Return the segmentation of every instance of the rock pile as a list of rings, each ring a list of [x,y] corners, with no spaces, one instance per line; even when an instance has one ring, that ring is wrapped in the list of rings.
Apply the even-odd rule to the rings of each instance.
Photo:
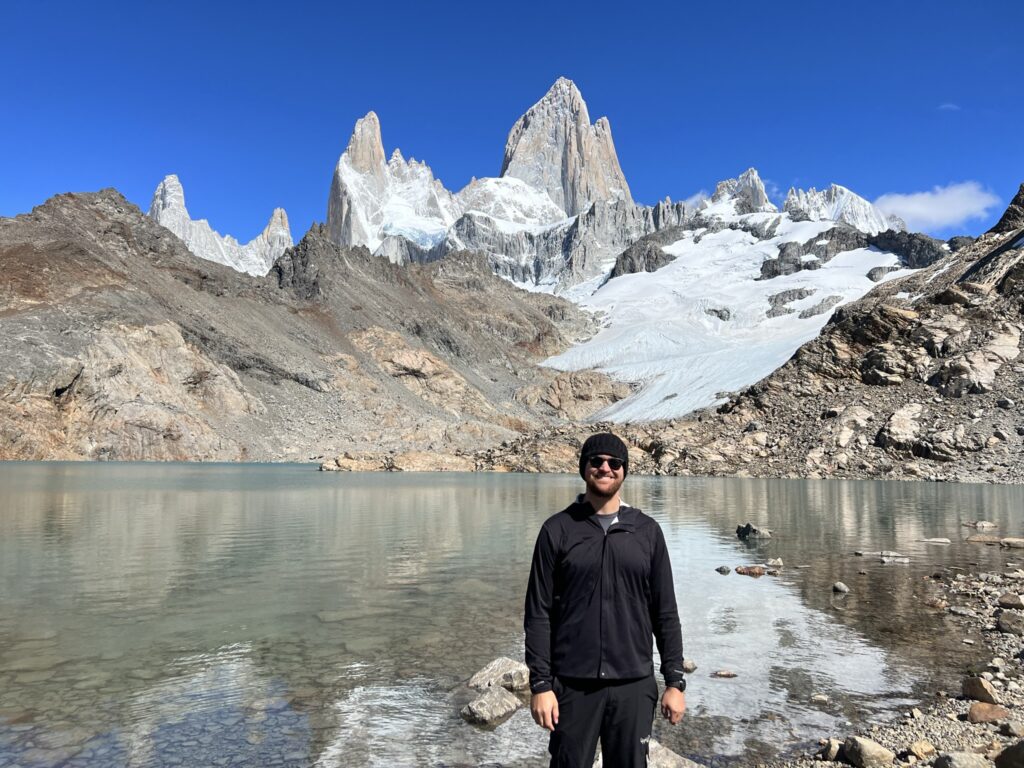
[[[1024,580],[1024,570],[1004,573],[956,574],[944,587],[951,605],[946,609],[967,630],[982,632],[993,658],[981,671],[968,672],[961,682],[961,696],[953,698],[940,691],[936,703],[924,711],[914,708],[904,719],[844,738],[823,738],[818,754],[763,763],[757,768],[808,768],[822,765],[822,761],[874,768],[919,765],[952,768],[1014,768],[1024,765],[1024,641],[1024,614],[1015,610],[1021,599],[1015,591]]]

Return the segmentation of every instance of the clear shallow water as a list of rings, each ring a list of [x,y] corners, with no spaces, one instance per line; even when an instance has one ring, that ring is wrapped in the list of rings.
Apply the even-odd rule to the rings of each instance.
[[[570,476],[416,474],[336,475],[296,465],[0,464],[0,765],[137,766],[183,765],[396,766],[545,766],[546,738],[523,709],[493,732],[464,725],[457,712],[470,696],[461,683],[496,655],[522,656],[522,601],[534,538],[542,519],[569,503],[580,482]],[[970,650],[946,618],[924,607],[931,572],[950,567],[996,569],[1014,554],[964,543],[966,519],[993,519],[1004,535],[1024,534],[1024,488],[930,484],[630,477],[627,498],[660,520],[672,554],[687,655],[700,666],[690,680],[688,719],[676,729],[656,723],[655,737],[705,764],[740,765],[906,707],[935,686],[951,685]],[[713,568],[760,562],[778,556],[787,563],[780,578],[720,577]],[[750,546],[735,540],[734,526],[747,520],[776,531],[775,539]],[[911,557],[911,565],[884,565],[853,551],[895,549]],[[734,680],[711,679],[709,673],[725,667],[738,673]],[[853,588],[845,599],[830,593],[836,579]],[[920,539],[945,536],[955,543],[946,547],[922,544]],[[830,695],[828,706],[810,705],[814,692]]]

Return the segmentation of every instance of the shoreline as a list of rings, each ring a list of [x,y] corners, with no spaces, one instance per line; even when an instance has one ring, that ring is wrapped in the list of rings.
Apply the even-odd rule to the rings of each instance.
[[[988,765],[1006,749],[1023,743],[1024,731],[1024,602],[1018,593],[1024,590],[1024,570],[1005,567],[997,573],[944,573],[936,580],[949,603],[943,609],[954,619],[960,632],[980,637],[989,662],[978,667],[968,664],[954,672],[963,680],[963,688],[932,691],[932,701],[910,709],[899,718],[847,733],[821,734],[818,751],[757,763],[755,768],[808,768],[826,765],[942,765],[951,768],[971,768]],[[843,756],[848,745],[856,754]],[[1007,766],[1018,766],[1024,762],[1005,762]],[[862,747],[872,756],[860,757]],[[870,741],[851,744],[853,738]],[[1023,748],[1018,760],[1024,759]],[[975,645],[972,639],[964,645]]]

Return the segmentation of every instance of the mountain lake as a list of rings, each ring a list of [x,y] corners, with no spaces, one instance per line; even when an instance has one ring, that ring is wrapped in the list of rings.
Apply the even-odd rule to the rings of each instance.
[[[492,730],[464,723],[458,710],[472,698],[465,681],[496,656],[522,657],[522,608],[533,543],[543,519],[568,505],[583,484],[570,475],[322,473],[313,465],[201,464],[0,463],[0,766],[507,766],[547,766],[546,733],[534,724],[526,706]],[[656,721],[654,738],[706,766],[738,766],[811,748],[819,738],[895,717],[941,688],[956,690],[963,666],[981,652],[945,614],[926,605],[934,573],[1010,568],[1024,553],[965,543],[968,520],[993,520],[1004,537],[1024,534],[1024,487],[878,482],[630,477],[623,497],[662,524],[671,554],[686,655],[699,666],[688,678],[688,713],[679,727]],[[780,576],[755,579],[714,569],[783,559]],[[736,539],[735,526],[748,521],[775,532],[771,539],[748,543]],[[859,552],[897,551],[910,562],[888,562]],[[833,595],[836,580],[850,585],[849,595]],[[732,680],[711,677],[716,670],[732,670]],[[940,536],[952,544],[925,543]]]

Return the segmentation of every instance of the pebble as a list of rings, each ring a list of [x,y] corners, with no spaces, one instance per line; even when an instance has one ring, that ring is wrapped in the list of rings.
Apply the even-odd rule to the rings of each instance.
[[[845,594],[850,592],[850,588],[842,582],[835,582],[832,587],[832,592],[839,594]]]

